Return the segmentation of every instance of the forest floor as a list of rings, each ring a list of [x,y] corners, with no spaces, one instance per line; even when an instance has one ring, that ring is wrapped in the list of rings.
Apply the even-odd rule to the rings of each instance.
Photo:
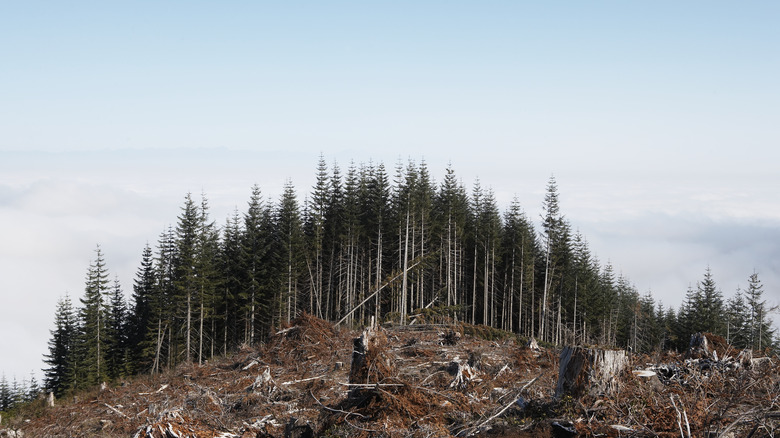
[[[630,365],[613,377],[615,386],[609,395],[587,390],[583,395],[554,397],[559,374],[559,349],[529,348],[516,337],[484,327],[459,324],[380,327],[368,334],[339,327],[306,314],[272,336],[266,343],[202,365],[183,365],[157,376],[141,376],[66,400],[57,400],[54,407],[41,405],[14,418],[0,436],[51,437],[244,437],[336,437],[405,436],[422,437],[479,436],[504,437],[597,436],[620,437],[763,437],[780,436],[780,368],[777,361],[766,358],[736,360],[737,355],[726,345],[714,343],[720,360],[704,357],[693,359],[674,354],[629,357]],[[369,349],[353,364],[353,351],[360,349],[360,338]]]

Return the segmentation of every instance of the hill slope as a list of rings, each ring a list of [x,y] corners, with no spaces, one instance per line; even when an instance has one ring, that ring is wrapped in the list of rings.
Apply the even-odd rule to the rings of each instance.
[[[654,359],[674,371],[668,376],[659,373],[651,379],[635,377],[627,372],[615,377],[620,382],[616,395],[590,394],[574,399],[568,396],[552,398],[558,376],[558,351],[523,347],[516,338],[483,327],[463,325],[428,325],[378,328],[360,333],[305,315],[272,336],[265,344],[207,364],[182,366],[159,376],[144,376],[122,384],[78,396],[75,401],[60,402],[26,422],[17,423],[26,436],[191,437],[424,436],[569,436],[567,430],[586,436],[678,436],[687,422],[693,433],[756,429],[756,437],[779,426],[773,415],[778,411],[778,368],[770,362],[761,370],[720,370],[711,360],[709,373],[699,362],[684,362],[681,357],[670,355]],[[635,365],[642,365],[651,358],[634,357]]]

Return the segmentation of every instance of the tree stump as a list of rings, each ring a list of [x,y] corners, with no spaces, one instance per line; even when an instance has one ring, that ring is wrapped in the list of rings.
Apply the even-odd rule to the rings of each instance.
[[[537,352],[541,350],[535,338],[531,337],[529,341],[525,344],[525,348]]]
[[[706,334],[702,333],[696,333],[691,335],[689,346],[686,357],[694,359],[712,358],[712,352]],[[714,359],[717,360],[717,352]]]
[[[353,348],[352,359],[349,376],[349,384],[361,384],[378,383],[390,376],[392,371],[391,362],[385,353],[387,340],[381,329],[377,329],[372,327],[367,327],[363,332],[360,337],[353,340]]]
[[[587,392],[593,394],[609,394],[615,391],[618,386],[617,376],[628,366],[628,357],[625,351],[619,350],[588,349],[581,347],[565,347],[561,353],[558,383],[556,387],[555,396],[559,398],[564,395],[568,395],[578,399]]]

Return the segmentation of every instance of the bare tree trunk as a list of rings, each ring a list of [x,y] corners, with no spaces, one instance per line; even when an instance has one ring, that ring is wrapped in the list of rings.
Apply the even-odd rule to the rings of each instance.
[[[187,311],[186,334],[186,361],[188,364],[191,363],[191,314],[192,310],[191,305],[191,293],[188,289],[187,294]]]
[[[404,326],[405,322],[407,309],[406,310],[407,302],[407,277],[408,261],[409,227],[409,210],[407,210],[406,227],[403,262],[403,268],[402,291],[401,301],[400,324]]]
[[[483,318],[482,322],[485,326],[490,324],[488,319],[489,313],[488,281],[489,263],[489,252],[487,247],[485,244],[484,270],[483,273]]]
[[[491,263],[490,290],[491,292],[491,326],[494,327],[496,326],[495,297],[495,247],[492,248]]]
[[[536,319],[534,315],[535,307],[535,295],[536,295],[534,286],[532,286],[531,292],[530,322],[530,333],[533,334],[535,330],[535,326],[534,326]],[[535,270],[532,270],[531,275],[531,284],[534,285],[534,274]]]
[[[545,335],[545,328],[547,313],[548,280],[549,275],[550,253],[550,249],[549,236],[548,238],[547,247],[545,259],[545,275],[544,280],[542,301],[540,307],[540,311],[539,332],[537,337],[542,340],[548,340]]]
[[[159,370],[160,357],[162,340],[163,333],[161,327],[161,320],[162,319],[158,318],[157,341],[155,357],[152,368],[152,374],[156,374]]]
[[[472,305],[472,319],[471,323],[476,324],[475,316],[476,314],[476,285],[477,279],[476,281],[477,263],[477,247],[475,243],[474,254],[474,258],[473,281]]]
[[[199,365],[202,365],[203,339],[204,315],[204,305],[201,291],[200,307],[199,336],[199,342],[198,361]]]
[[[512,253],[510,279],[510,289],[509,294],[510,298],[509,307],[508,317],[509,323],[509,331],[513,333],[513,324],[514,290],[515,266],[515,249],[513,245]],[[520,323],[518,319],[518,333],[520,329]],[[522,308],[522,302],[519,303],[520,308]]]
[[[377,253],[376,266],[376,278],[375,289],[378,289],[380,284],[381,278],[382,254],[382,238],[381,225],[378,231]],[[377,292],[375,300],[375,317],[377,321],[380,317],[381,310],[380,305],[380,296]]]
[[[447,305],[448,306],[452,305],[452,277],[451,279],[452,271],[452,256],[451,215],[451,211],[448,215],[447,234],[447,241],[446,274]]]

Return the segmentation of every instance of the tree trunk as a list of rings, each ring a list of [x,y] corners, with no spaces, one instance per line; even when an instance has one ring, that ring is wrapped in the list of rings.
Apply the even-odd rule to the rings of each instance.
[[[186,333],[186,361],[188,364],[191,363],[191,302],[191,294],[189,290],[187,292],[187,310]]]
[[[561,353],[559,375],[555,393],[556,398],[566,395],[576,398],[580,397],[587,392],[594,395],[603,394],[611,394],[616,390],[619,384],[618,376],[628,366],[629,362],[626,352],[621,350],[586,349],[582,347],[565,347]]]
[[[400,324],[404,326],[405,322],[407,309],[407,280],[408,258],[409,236],[409,212],[407,209],[406,228],[404,250],[403,265],[402,293],[400,307]]]

